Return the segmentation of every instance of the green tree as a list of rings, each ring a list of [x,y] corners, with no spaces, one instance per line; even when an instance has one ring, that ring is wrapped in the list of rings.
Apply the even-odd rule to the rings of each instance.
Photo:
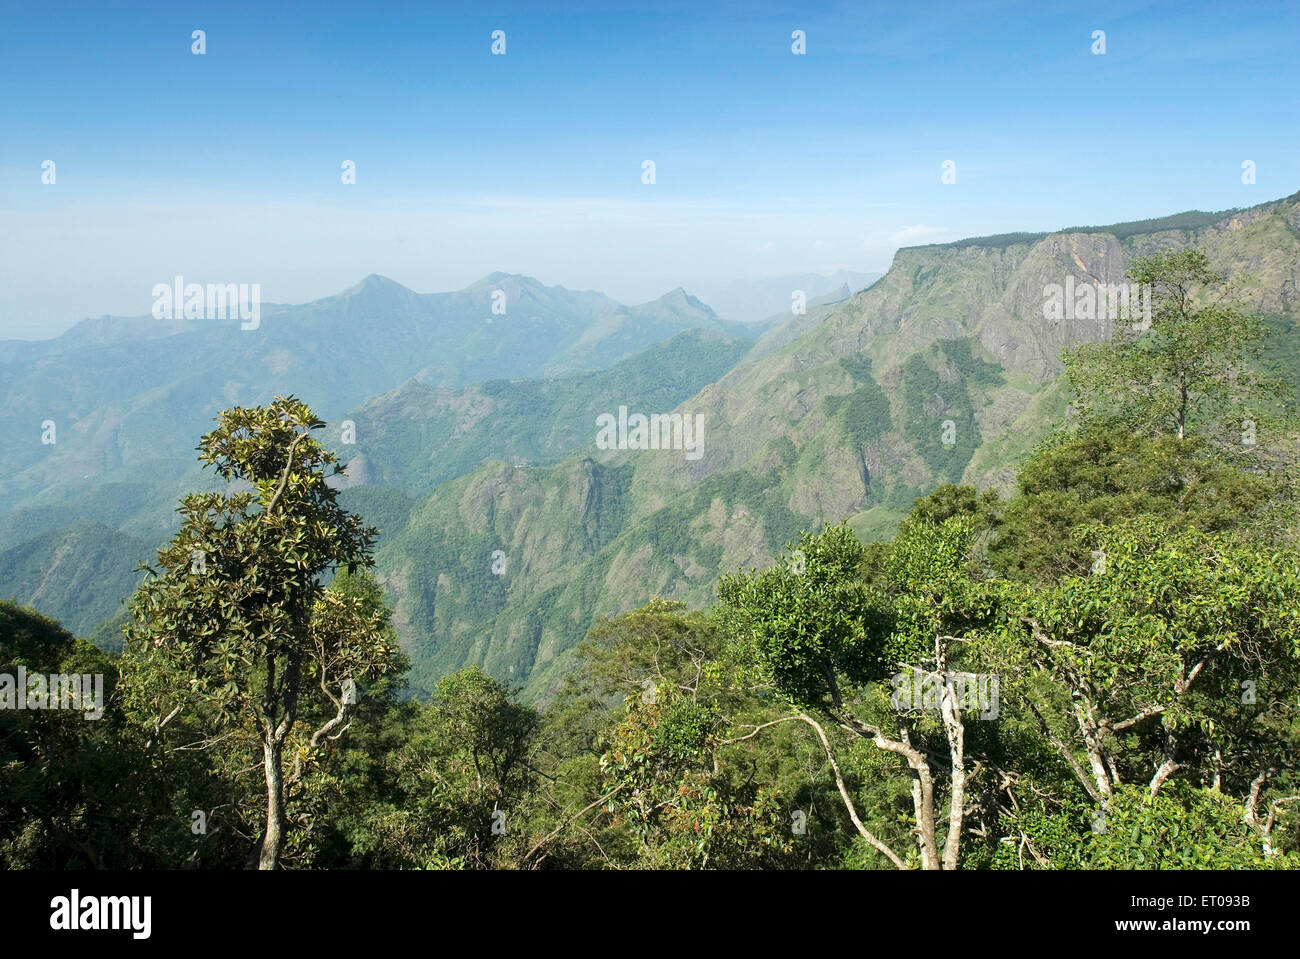
[[[1104,813],[1122,788],[1141,783],[1149,797],[1156,797],[1174,779],[1236,799],[1239,814],[1266,838],[1277,815],[1261,815],[1297,788],[1294,760],[1298,718],[1294,696],[1300,669],[1300,555],[1193,530],[1171,537],[1160,523],[1134,520],[1122,526],[1078,531],[1096,549],[1097,561],[1090,576],[1070,577],[1052,589],[1006,584],[1001,604],[1011,645],[1002,667],[1011,680],[1009,692],[1028,709],[1084,791]]]
[[[1300,863],[1294,853],[1277,850],[1243,816],[1240,802],[1222,792],[1175,782],[1153,797],[1139,785],[1118,786],[1103,816],[1089,804],[1069,800],[1049,805],[1041,791],[1024,802],[1008,820],[1016,840],[1000,844],[991,866],[997,868],[1192,870],[1197,869],[1243,869],[1296,868]]]
[[[161,741],[164,728],[181,713],[202,732],[202,749],[228,740],[257,749],[265,783],[263,826],[249,858],[261,870],[279,865],[286,823],[285,795],[343,732],[364,682],[392,674],[401,664],[388,623],[389,612],[361,596],[323,589],[320,578],[331,569],[369,567],[374,531],[340,507],[327,477],[343,470],[311,434],[325,425],[295,398],[278,398],[268,407],[223,411],[217,428],[202,438],[198,452],[235,491],[189,495],[181,503],[182,527],[158,558],[130,603],[133,619],[125,631],[124,670],[138,712],[153,716],[154,740]],[[309,735],[295,727],[308,714],[321,719]],[[286,783],[285,760],[293,762]]]
[[[775,790],[744,780],[737,784],[724,768],[723,729],[726,724],[715,703],[700,701],[695,695],[665,685],[648,698],[646,693],[629,695],[623,720],[611,732],[600,764],[605,775],[603,799],[615,825],[625,822],[636,839],[636,864],[658,868],[734,868],[779,865],[793,847],[792,831],[787,827],[780,798]]]
[[[821,827],[830,817],[816,818],[819,807],[833,808],[821,749],[777,728],[766,739],[730,735],[737,727],[762,723],[782,715],[782,706],[753,689],[730,654],[729,635],[712,613],[656,598],[637,610],[599,621],[576,651],[577,664],[544,717],[538,784],[552,824],[531,850],[529,864],[654,868],[785,868],[837,853],[837,831]]]
[[[938,525],[953,517],[969,517],[974,529],[981,531],[995,527],[1000,520],[1001,503],[996,490],[988,489],[981,492],[972,486],[943,483],[925,496],[915,500],[901,527],[918,524]]]
[[[1263,382],[1251,366],[1259,355],[1266,330],[1258,317],[1243,312],[1229,302],[1233,291],[1223,275],[1214,270],[1202,250],[1165,250],[1135,261],[1127,275],[1148,291],[1153,305],[1149,324],[1128,316],[1109,341],[1085,344],[1064,354],[1067,378],[1081,424],[1114,423],[1144,435],[1218,434],[1231,418],[1236,423],[1230,434],[1240,436],[1242,418],[1258,419],[1267,403]]]
[[[848,815],[863,840],[897,867],[906,868],[914,859],[925,869],[953,869],[959,866],[969,778],[966,725],[961,713],[972,705],[956,686],[974,677],[957,669],[959,660],[976,658],[979,634],[991,617],[968,573],[973,531],[966,518],[951,518],[940,525],[916,523],[900,534],[887,554],[884,587],[868,587],[863,581],[866,552],[846,526],[829,527],[817,535],[804,534],[789,561],[767,570],[723,576],[718,589],[726,621],[757,671],[790,700],[794,713],[753,728],[755,733],[778,722],[801,721],[812,728],[823,745]],[[904,763],[912,778],[914,854],[902,855],[863,822],[850,793],[830,736],[816,714],[830,721],[832,735],[841,730]],[[881,693],[901,677],[920,676],[933,694],[933,703],[895,700],[883,709]],[[945,789],[949,809],[942,851],[938,846]]]
[[[364,865],[381,868],[507,868],[520,865],[530,833],[535,777],[531,761],[536,745],[537,712],[513,701],[510,691],[476,667],[468,667],[438,681],[427,704],[409,704],[401,709],[397,741],[379,755],[378,789],[349,826],[355,853]]]

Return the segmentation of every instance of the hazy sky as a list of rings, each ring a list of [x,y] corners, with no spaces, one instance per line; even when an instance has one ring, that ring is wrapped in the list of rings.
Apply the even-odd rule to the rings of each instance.
[[[637,303],[696,281],[836,269],[885,270],[897,246],[1015,230],[1043,230],[1261,203],[1300,190],[1300,3],[1055,4],[1051,3],[728,4],[652,2],[613,11],[594,4],[284,3],[0,3],[0,337],[52,336],[87,315],[148,313],[152,286],[182,273],[188,282],[259,282],[264,302],[299,302],[336,292],[377,271],[422,292],[459,288],[500,269]],[[506,31],[506,55],[491,54],[492,31]],[[341,163],[356,163],[356,185],[341,184]],[[806,31],[806,55],[790,51],[795,29]],[[1093,30],[1105,30],[1106,54],[1092,54]],[[195,29],[206,31],[206,54],[191,53]],[[1256,163],[1256,184],[1241,183],[1244,160]],[[642,183],[643,160],[656,163],[656,184]],[[941,183],[942,163],[955,163],[956,183]],[[55,184],[41,183],[45,160],[55,161]]]

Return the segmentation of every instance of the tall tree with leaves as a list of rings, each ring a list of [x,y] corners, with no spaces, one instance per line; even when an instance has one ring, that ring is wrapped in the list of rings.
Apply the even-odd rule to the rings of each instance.
[[[721,578],[718,589],[724,619],[736,638],[740,652],[778,692],[788,697],[793,714],[753,727],[752,735],[779,722],[802,721],[813,729],[824,748],[846,809],[860,837],[898,868],[958,869],[967,803],[976,771],[969,766],[969,734],[962,712],[971,708],[966,684],[975,675],[958,671],[959,661],[977,659],[978,635],[990,617],[978,585],[966,575],[973,532],[967,518],[954,516],[939,524],[916,522],[899,535],[886,558],[883,582],[869,587],[863,580],[866,552],[846,525],[825,528],[819,535],[803,534],[791,561],[763,571],[742,572]],[[902,855],[860,818],[826,728],[843,731],[904,763],[912,778],[914,854]],[[892,710],[881,709],[885,685],[916,674],[933,693],[931,702],[895,699]],[[945,833],[941,805],[945,787],[949,808]],[[854,708],[873,713],[865,720]]]
[[[1149,324],[1132,317],[1106,342],[1085,344],[1064,354],[1066,372],[1078,415],[1083,425],[1115,423],[1145,435],[1174,435],[1181,439],[1193,433],[1212,434],[1233,423],[1231,434],[1240,436],[1243,418],[1253,423],[1269,405],[1262,380],[1250,365],[1260,354],[1265,331],[1260,320],[1231,304],[1232,287],[1199,249],[1166,250],[1135,261],[1127,275],[1149,291],[1152,307]]]
[[[230,748],[230,741],[259,751],[265,786],[265,821],[248,863],[269,870],[279,865],[284,838],[286,786],[293,786],[345,728],[361,683],[397,670],[401,663],[388,626],[388,611],[357,596],[322,588],[322,575],[341,566],[351,571],[372,565],[369,549],[377,532],[339,506],[327,477],[343,472],[335,457],[310,435],[325,424],[294,397],[277,397],[269,407],[227,410],[218,415],[218,427],[200,440],[199,457],[236,490],[186,496],[179,509],[184,522],[134,596],[124,646],[124,675],[138,710],[154,715],[154,738],[161,742],[167,725],[180,714],[203,738],[186,748]],[[301,716],[320,722],[310,733],[295,728]]]

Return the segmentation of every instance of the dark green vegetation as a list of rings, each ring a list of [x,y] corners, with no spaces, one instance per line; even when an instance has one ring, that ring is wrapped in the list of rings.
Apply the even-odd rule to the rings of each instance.
[[[1069,354],[1073,415],[1025,458],[1011,494],[946,482],[912,503],[893,536],[865,545],[843,521],[807,533],[783,483],[808,453],[787,436],[762,444],[763,471],[718,471],[638,516],[643,476],[627,462],[558,464],[535,481],[493,466],[490,495],[475,474],[445,485],[454,495],[413,504],[396,490],[338,491],[327,483],[336,459],[315,437],[324,425],[297,400],[225,411],[199,451],[229,490],[185,497],[180,528],[136,591],[120,657],[96,650],[29,608],[0,604],[0,669],[106,673],[105,716],[93,722],[66,711],[0,711],[0,862],[15,867],[398,868],[1296,868],[1300,862],[1300,560],[1295,472],[1299,434],[1283,403],[1249,440],[1220,428],[1256,401],[1249,361],[1266,342],[1264,326],[1245,323],[1231,336],[1200,335],[1222,321],[1222,276],[1193,255],[1138,258],[1131,269],[1164,286],[1149,334]],[[936,395],[972,423],[979,391],[1000,388],[1007,376],[963,337],[944,337],[904,361],[898,408],[866,359],[834,361],[839,390],[816,403],[823,444],[879,440]],[[626,550],[643,557],[667,550],[684,566],[725,567],[707,609],[661,598],[598,619],[582,642],[552,652],[550,694],[530,703],[466,658],[510,675],[546,658],[545,612],[575,635],[614,574],[613,557]],[[405,610],[433,612],[404,628],[458,637],[437,670],[413,671],[430,695],[411,701],[397,687],[406,666],[394,627]],[[409,557],[395,611],[370,573],[376,530],[344,507],[366,503],[402,529],[376,553]],[[741,508],[761,510],[761,537],[786,537],[775,563],[728,563]],[[583,581],[545,570],[538,557],[560,548],[590,556]],[[1189,266],[1199,274],[1192,295],[1171,308],[1167,290]],[[533,615],[523,633],[501,632],[511,602]],[[553,503],[577,521],[555,528],[535,521]],[[461,616],[494,626],[456,633],[439,620]],[[1116,374],[1144,378],[1142,390],[1114,389]],[[694,525],[716,511],[719,534],[703,535]],[[481,530],[462,517],[493,503]]]
[[[997,387],[1005,383],[999,365],[981,360],[973,354],[971,340],[944,340],[935,344],[924,354],[916,353],[902,366],[904,429],[917,439],[917,449],[925,463],[936,476],[948,482],[959,482],[982,438],[968,386]],[[946,380],[931,364],[934,360],[950,376]]]

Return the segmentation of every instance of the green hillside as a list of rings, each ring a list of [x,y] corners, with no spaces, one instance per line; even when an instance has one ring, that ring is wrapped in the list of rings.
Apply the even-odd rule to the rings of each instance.
[[[78,635],[89,635],[99,623],[119,615],[122,601],[132,594],[142,575],[135,570],[141,561],[152,559],[154,544],[87,520],[68,527],[47,531],[17,546],[0,551],[0,597],[19,599],[22,603],[46,610]],[[120,636],[105,637],[104,642],[110,648],[120,647]]]
[[[372,399],[348,418],[356,424],[356,444],[338,448],[353,481],[397,487],[413,495],[427,493],[442,482],[467,474],[493,458],[524,466],[551,463],[590,444],[596,416],[627,404],[640,409],[669,411],[732,368],[754,342],[705,329],[677,335],[605,370],[540,380],[493,380],[461,390],[446,390],[415,381]]]

